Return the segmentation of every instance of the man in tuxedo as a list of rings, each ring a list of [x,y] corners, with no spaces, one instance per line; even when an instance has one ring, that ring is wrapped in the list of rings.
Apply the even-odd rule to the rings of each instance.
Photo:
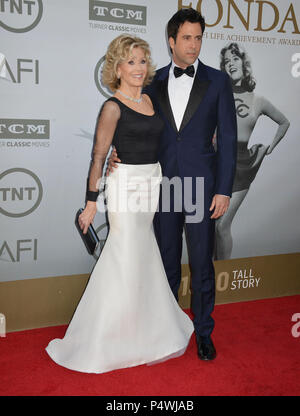
[[[184,205],[179,213],[175,208],[177,195],[171,197],[171,208],[169,212],[163,212],[161,205],[154,219],[155,232],[170,286],[177,300],[181,277],[182,235],[185,226],[191,273],[192,307],[199,359],[212,361],[216,356],[216,350],[211,337],[215,322],[211,316],[215,301],[215,276],[213,262],[214,234],[215,220],[225,213],[229,206],[236,163],[236,113],[230,80],[227,74],[203,64],[198,58],[200,52],[205,24],[204,18],[195,9],[181,9],[170,20],[167,27],[169,43],[172,55],[172,62],[167,66],[158,70],[151,84],[143,91],[150,96],[154,106],[164,121],[165,126],[161,142],[159,157],[163,176],[169,178],[180,177],[183,185],[183,195],[188,193],[188,197],[194,204],[197,199],[196,178],[204,178],[204,214],[201,222],[187,221],[192,217]],[[115,167],[114,162],[120,161],[114,151],[110,159],[110,168]],[[184,178],[192,178],[192,187],[188,189],[184,187]],[[216,131],[217,150],[211,141]]]

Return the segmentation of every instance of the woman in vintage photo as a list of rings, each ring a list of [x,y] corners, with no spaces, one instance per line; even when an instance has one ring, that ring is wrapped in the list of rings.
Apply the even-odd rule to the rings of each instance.
[[[233,243],[231,228],[233,220],[240,206],[245,198],[265,156],[271,154],[274,149],[285,135],[288,129],[290,124],[286,117],[268,100],[264,97],[256,95],[254,91],[256,84],[252,74],[251,64],[246,52],[236,43],[231,43],[221,50],[220,59],[220,68],[230,76],[233,90],[236,108],[238,135],[238,150],[236,172],[233,187],[233,191],[229,208],[227,212],[216,221],[216,236],[215,259],[219,260],[231,258]],[[272,119],[278,126],[276,133],[270,145],[255,144],[248,149],[248,144],[258,119],[263,115]]]

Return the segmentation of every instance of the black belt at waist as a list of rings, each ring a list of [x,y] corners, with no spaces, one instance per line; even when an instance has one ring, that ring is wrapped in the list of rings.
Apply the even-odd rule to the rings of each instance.
[[[157,163],[158,159],[157,152],[121,152],[117,151],[118,158],[121,160],[121,163],[128,164],[150,164]]]

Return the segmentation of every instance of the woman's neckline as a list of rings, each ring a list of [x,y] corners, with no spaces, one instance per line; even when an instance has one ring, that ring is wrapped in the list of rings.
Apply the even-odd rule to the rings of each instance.
[[[123,103],[120,99],[114,96],[112,97],[110,97],[116,99],[127,108],[138,114],[148,117],[152,117],[156,114],[155,110],[154,113],[151,115],[145,114],[137,111],[133,109],[127,105]]]
[[[240,85],[236,85],[232,84],[232,87],[233,93],[243,93],[247,92],[247,91],[244,87]]]

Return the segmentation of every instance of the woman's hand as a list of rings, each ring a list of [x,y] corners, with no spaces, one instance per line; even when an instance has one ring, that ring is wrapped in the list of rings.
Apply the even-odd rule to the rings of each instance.
[[[87,201],[86,207],[83,211],[79,216],[78,220],[80,227],[83,231],[84,234],[86,234],[89,226],[93,221],[96,214],[97,210],[96,202],[92,201]]]
[[[118,166],[116,162],[120,162],[122,161],[118,158],[117,153],[115,147],[113,147],[113,149],[108,160],[108,164],[106,172],[106,176],[110,175],[109,174],[109,172],[113,172],[113,168],[117,168]]]

